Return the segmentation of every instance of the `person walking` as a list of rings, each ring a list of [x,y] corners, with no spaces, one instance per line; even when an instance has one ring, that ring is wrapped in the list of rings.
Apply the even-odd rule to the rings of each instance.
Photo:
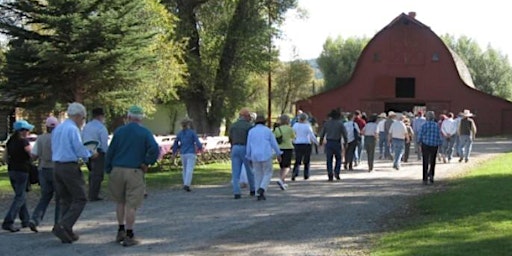
[[[251,120],[251,115],[249,109],[244,108],[239,111],[239,118],[236,122],[232,124],[229,130],[229,141],[231,145],[231,158],[232,180],[234,199],[241,199],[240,177],[242,169],[242,164],[244,165],[249,185],[250,192],[250,196],[255,196],[255,191],[254,176],[250,166],[249,161],[246,157],[247,136],[249,131],[252,127]]]
[[[353,170],[353,163],[356,147],[359,142],[358,138],[360,135],[360,131],[358,125],[353,121],[354,119],[354,114],[350,112],[347,118],[349,119],[344,124],[347,134],[347,142],[348,146],[346,147],[345,156],[344,169],[347,170],[347,169],[351,171]]]
[[[411,144],[415,137],[415,135],[412,127],[411,126],[411,122],[409,118],[407,117],[405,117],[403,121],[406,127],[407,132],[405,144],[404,153],[402,157],[402,161],[405,163],[408,162],[410,154],[410,150]]]
[[[258,114],[255,121],[255,126],[249,131],[247,141],[246,154],[246,158],[250,161],[253,168],[255,184],[257,188],[257,200],[266,200],[265,193],[272,177],[273,170],[272,163],[273,153],[277,154],[277,159],[280,163],[282,153],[274,135],[270,129],[265,126],[266,120],[265,115],[261,114]]]
[[[38,160],[39,178],[39,182],[41,189],[41,196],[38,203],[33,212],[29,225],[30,229],[34,232],[38,232],[37,227],[43,219],[48,206],[55,194],[54,167],[54,162],[52,161],[51,138],[51,133],[59,123],[58,119],[50,115],[46,120],[45,124],[46,128],[46,133],[38,136],[31,153],[33,157]],[[55,195],[55,202],[54,225],[58,223],[60,210],[59,201]]]
[[[387,119],[385,120],[384,127],[384,132],[386,137],[385,152],[385,159],[389,160],[393,160],[393,156],[391,154],[391,145],[389,139],[389,133],[391,125],[394,123],[395,119],[397,114],[393,111],[390,111],[389,110]]]
[[[343,138],[343,141],[347,141],[347,132],[345,127],[340,119],[341,113],[336,110],[332,110],[329,114],[329,120],[325,122],[319,136],[320,140],[319,142],[321,146],[322,145],[325,137],[326,141],[325,150],[328,181],[333,181],[334,176],[338,180],[340,180],[340,171],[342,162],[341,151],[342,146],[341,141]],[[334,173],[333,172],[333,157],[335,158]]]
[[[144,113],[142,108],[138,106],[131,106],[128,111],[127,115],[128,123],[119,128],[115,131],[105,159],[105,172],[109,174],[109,182],[108,187],[113,199],[116,203],[116,215],[118,223],[118,230],[115,241],[125,246],[133,246],[140,242],[134,238],[134,230],[136,211],[140,206],[144,198],[145,187],[144,174],[148,171],[148,167],[157,161],[159,154],[159,147],[153,135],[147,128],[143,127],[141,123],[144,117]]]
[[[105,115],[102,108],[96,108],[92,110],[92,120],[85,125],[82,132],[83,140],[85,142],[96,141],[100,143],[97,148],[98,156],[93,159],[89,159],[87,165],[89,172],[89,177],[88,181],[89,189],[89,201],[100,201],[104,199],[100,195],[101,184],[104,178],[104,174],[105,154],[108,149],[108,131],[104,124],[105,120]]]
[[[379,159],[384,159],[385,157],[385,149],[387,142],[387,135],[385,131],[385,123],[387,119],[386,117],[387,117],[386,113],[383,112],[378,115],[377,128],[378,135],[379,155]]]
[[[354,162],[355,160],[354,166],[358,166],[360,162],[361,161],[364,144],[364,136],[360,136],[361,140],[357,143],[355,152],[354,157]],[[362,131],[366,124],[366,120],[365,113],[363,116],[363,114],[360,110],[356,110],[354,113],[355,117],[354,116],[354,121],[358,126],[359,130]]]
[[[392,145],[393,149],[394,156],[393,161],[393,166],[396,170],[400,170],[401,161],[404,151],[405,145],[408,140],[408,134],[406,126],[403,121],[405,117],[401,114],[396,114],[396,119],[390,127],[389,132],[389,139],[388,143]]]
[[[470,154],[472,149],[472,145],[475,138],[477,132],[477,128],[475,123],[473,119],[472,120],[473,114],[468,110],[463,110],[463,117],[460,122],[458,129],[459,138],[460,142],[459,148],[460,155],[459,162],[463,161],[468,162]]]
[[[454,118],[454,114],[450,112],[449,114],[448,112],[447,118],[442,122],[441,127],[441,132],[443,139],[442,151],[443,153],[443,163],[450,162],[453,156],[453,149],[456,141],[457,125],[457,124],[453,118]]]
[[[54,225],[52,232],[57,237],[64,243],[71,243],[78,240],[79,236],[73,232],[73,227],[80,216],[86,204],[85,182],[79,163],[80,160],[86,161],[90,158],[95,158],[97,154],[90,151],[83,144],[80,131],[86,117],[86,109],[82,104],[74,102],[69,105],[67,111],[68,118],[53,130],[51,140],[52,160],[55,164],[54,175],[57,195],[60,203],[61,217],[58,223]]]
[[[293,130],[290,125],[290,117],[287,115],[281,115],[279,119],[280,123],[273,132],[276,139],[278,141],[279,147],[282,153],[281,157],[281,161],[279,162],[280,168],[280,179],[276,182],[282,190],[286,190],[288,186],[287,185],[285,180],[287,175],[290,170],[293,153],[293,146],[292,142],[295,137]],[[279,143],[278,138],[281,138]]]
[[[432,111],[428,111],[426,114],[426,122],[421,128],[418,135],[418,140],[421,145],[422,155],[423,184],[427,185],[428,183],[427,178],[432,184],[434,181],[436,158],[437,152],[439,147],[442,143],[441,135],[439,127],[435,120],[435,113]]]
[[[5,217],[2,224],[2,229],[12,232],[17,232],[21,229],[13,225],[17,216],[19,216],[21,223],[21,227],[25,228],[29,226],[30,217],[26,202],[26,192],[29,180],[29,173],[31,166],[31,159],[30,155],[31,147],[27,137],[34,126],[24,120],[19,120],[13,123],[14,132],[9,138],[6,144],[6,149],[4,152],[4,160],[6,160],[9,180],[14,192],[14,197]]]
[[[413,133],[415,134],[419,134],[419,132],[422,126],[425,124],[426,120],[424,116],[422,111],[418,111],[416,116],[413,120],[412,123]],[[422,155],[421,150],[421,146],[419,142],[419,137],[417,136],[416,135],[414,143],[415,145],[415,151],[417,155],[417,160],[420,160]]]
[[[191,185],[195,166],[197,157],[195,153],[203,150],[202,144],[199,140],[197,135],[194,130],[191,129],[192,124],[192,120],[186,117],[181,123],[182,129],[177,135],[173,145],[172,150],[173,158],[178,152],[181,154],[183,185],[183,190],[191,193]]]
[[[368,121],[362,131],[362,133],[364,136],[364,147],[367,153],[367,158],[368,168],[369,172],[372,172],[374,167],[375,154],[376,142],[378,137],[377,120],[377,115],[375,114],[369,117]]]
[[[298,117],[298,122],[293,125],[293,129],[295,134],[294,146],[295,154],[295,159],[292,176],[292,182],[299,174],[299,169],[302,163],[304,163],[304,178],[305,180],[309,179],[310,163],[310,159],[312,148],[311,144],[313,143],[318,144],[318,141],[313,131],[311,126],[308,121],[308,117],[306,113],[301,113]]]

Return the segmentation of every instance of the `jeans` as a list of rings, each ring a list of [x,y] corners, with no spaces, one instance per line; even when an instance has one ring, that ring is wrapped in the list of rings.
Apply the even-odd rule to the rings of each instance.
[[[244,165],[246,172],[249,184],[250,192],[255,191],[254,177],[253,173],[249,164],[249,160],[245,157],[246,151],[246,145],[233,145],[231,149],[231,158],[232,180],[233,192],[236,196],[241,194],[240,184],[239,181],[240,181],[241,169],[242,164]]]
[[[417,158],[419,161],[422,157],[422,150],[421,143],[417,140],[416,139],[415,143],[414,143],[417,156]]]
[[[367,153],[367,160],[370,172],[372,169],[373,171],[375,152],[376,144],[376,140],[374,136],[365,136],[364,142],[364,146]]]
[[[435,173],[436,155],[437,155],[438,147],[436,146],[432,146],[424,145],[425,144],[421,145],[422,149],[423,163],[423,181],[427,181],[427,179],[430,175],[433,179]]]
[[[461,160],[463,159],[467,161],[469,158],[470,152],[471,154],[473,140],[472,136],[468,135],[460,135],[459,138],[460,142],[459,149],[460,158]]]
[[[386,156],[385,151],[386,153],[385,148],[387,144],[387,136],[385,132],[379,132],[379,151],[380,158],[384,158]]]
[[[405,144],[403,158],[402,160],[405,162],[409,162],[408,161],[410,155],[410,151],[411,143],[410,141],[406,143]]]
[[[392,138],[392,145],[394,154],[393,167],[397,169],[401,168],[400,167],[401,159],[404,152],[405,144],[405,140],[403,139]]]
[[[358,143],[356,147],[355,157],[354,161],[355,159],[356,164],[359,164],[361,160],[362,156],[362,150],[364,146],[364,136],[361,136],[361,140]]]
[[[39,172],[39,179],[41,190],[41,196],[38,203],[33,212],[31,220],[37,227],[43,219],[46,212],[47,208],[53,197],[55,193],[54,172],[53,168],[42,168]],[[57,224],[59,219],[59,214],[60,210],[59,201],[57,197],[55,197],[55,205],[54,224]]]
[[[447,157],[447,158],[449,162],[452,158],[453,154],[453,150],[456,139],[455,137],[451,137],[449,138],[444,138],[442,148],[443,146],[443,150],[442,151],[445,157]]]
[[[2,226],[6,226],[13,225],[18,214],[23,226],[28,226],[29,221],[30,217],[26,204],[26,192],[28,181],[28,173],[19,171],[8,171],[10,182],[15,194],[14,198],[8,211],[4,219]]]
[[[190,186],[192,181],[193,173],[196,161],[196,154],[192,153],[190,154],[182,154],[181,157],[183,172],[182,174],[183,178],[183,184],[186,186]]]
[[[342,159],[341,161],[341,141],[337,140],[327,140],[325,147],[326,160],[327,172],[329,177],[332,178],[333,176],[333,158],[334,156],[336,163],[335,161],[334,173],[337,175],[341,174],[340,173]]]
[[[303,161],[304,164],[304,178],[307,179],[309,178],[310,160],[310,159],[312,148],[311,144],[296,144],[294,145],[295,149],[295,161],[293,169],[292,178],[293,178],[299,175],[299,168]]]
[[[353,161],[355,153],[356,148],[358,143],[356,140],[354,140],[348,143],[348,146],[345,152],[345,159],[344,168],[347,169],[347,165],[348,165],[348,169],[351,170],[353,169]]]
[[[55,163],[54,175],[55,179],[57,195],[59,199],[60,203],[61,217],[58,223],[70,232],[73,232],[73,227],[80,216],[86,204],[87,200],[85,190],[85,182],[82,171],[80,169],[78,163]]]
[[[273,172],[272,161],[272,159],[265,161],[252,162],[253,168],[255,184],[255,187],[260,188],[266,191],[269,184],[271,180]]]
[[[101,152],[97,155],[99,156],[94,159],[90,159],[89,162],[88,166],[89,170],[89,199],[91,200],[98,199],[100,194],[101,184],[104,178],[105,155],[106,154]]]

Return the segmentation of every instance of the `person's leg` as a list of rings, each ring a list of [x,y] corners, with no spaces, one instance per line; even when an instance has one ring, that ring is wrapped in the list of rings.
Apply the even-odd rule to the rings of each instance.
[[[63,169],[63,165],[58,164],[55,166],[54,173],[54,180],[56,192],[56,198],[58,198],[59,207],[60,211],[58,218],[58,223],[62,219],[62,215],[63,217],[68,211],[70,207],[72,199],[70,193],[68,192],[63,179],[62,174],[66,172],[68,170]],[[56,225],[58,224],[57,222]]]
[[[292,180],[295,180],[295,177],[299,175],[299,169],[302,163],[302,161],[304,153],[302,147],[303,144],[296,144],[294,145],[295,151],[295,160],[292,175]]]
[[[188,160],[188,164],[186,174],[185,185],[190,186],[192,182],[194,169],[195,167],[196,159],[196,155],[194,154],[190,154],[190,155],[186,157],[190,158]]]
[[[348,144],[347,152],[346,163],[348,163],[348,169],[351,170],[353,169],[353,161],[356,148],[357,142],[355,141],[353,141]]]
[[[333,178],[333,164],[334,148],[333,142],[327,141],[325,147],[326,163],[327,173],[329,180],[332,180]]]
[[[28,173],[21,172],[15,171],[8,171],[9,179],[15,195],[12,202],[10,207],[6,215],[2,224],[2,228],[14,232],[19,231],[19,229],[13,226],[15,220],[21,209],[25,205],[26,199],[26,190],[28,179]]]
[[[243,146],[243,151],[240,152],[240,158],[241,158],[245,168],[246,172],[247,179],[249,184],[250,194],[250,195],[254,195],[255,191],[255,185],[254,174],[251,166],[248,159],[245,156],[246,152],[246,148],[244,147]]]
[[[33,212],[31,219],[31,229],[35,229],[36,226],[38,226],[44,217],[45,213],[50,202],[53,197],[54,191],[52,182],[53,178],[53,169],[43,168],[39,172],[39,180],[41,191],[41,196],[38,203]]]
[[[270,183],[272,176],[273,172],[272,159],[270,159],[270,160],[262,162],[261,161],[262,171],[262,179],[260,184],[260,188],[261,188],[265,191],[267,191],[268,186]]]
[[[404,162],[408,162],[409,155],[410,153],[410,148],[411,144],[412,143],[408,142],[406,143],[405,144],[404,153],[402,159]]]
[[[243,159],[239,157],[240,153],[238,152],[242,149],[240,145],[234,145],[231,150],[231,162],[232,176],[232,180],[233,194],[236,196],[240,196],[241,194],[240,184],[239,183],[241,170],[241,166],[243,163]]]
[[[182,184],[185,185],[186,185],[186,175],[188,162],[188,158],[187,158],[186,154],[181,154],[180,157],[182,165]]]
[[[394,147],[396,167],[399,169],[401,165],[401,160],[404,153],[405,144],[405,140],[397,139],[396,142],[396,147]]]
[[[262,187],[263,173],[263,162],[253,162],[253,167],[255,186],[256,190],[257,190]]]
[[[304,179],[308,179],[310,175],[310,159],[312,151],[312,148],[310,144],[305,144],[304,149]]]
[[[465,162],[467,162],[469,159],[470,153],[471,155],[473,141],[471,137],[469,135],[468,138],[467,142],[465,146],[464,155]]]
[[[379,132],[379,159],[383,159],[385,156],[385,150],[386,138],[386,134],[383,132]]]
[[[422,165],[423,175],[422,179],[424,184],[426,184],[428,176],[428,172],[431,155],[430,157],[430,151],[428,150],[426,145],[421,145],[422,159]]]
[[[433,147],[430,149],[432,157],[430,159],[429,177],[431,183],[433,183],[434,179],[435,171],[436,160],[435,155],[437,155],[437,153],[438,147]]]
[[[72,163],[74,164],[66,164],[66,170],[61,172],[62,180],[65,181],[64,187],[65,186],[70,195],[71,201],[69,208],[62,216],[62,218],[59,223],[63,227],[71,234],[73,233],[73,227],[80,216],[85,206],[87,201],[85,191],[85,183],[82,172],[80,169],[78,164]]]
[[[374,170],[373,169],[374,160],[375,150],[375,137],[371,136],[369,136],[365,138],[365,149],[367,153],[367,159],[369,170],[370,171]]]
[[[335,160],[334,174],[336,178],[336,179],[340,179],[340,174],[342,161],[341,152],[341,143],[337,142],[333,144],[333,152]]]
[[[281,151],[283,151],[282,160],[280,164],[281,166],[280,177],[282,182],[285,183],[285,180],[287,175],[290,170],[291,163],[291,159],[293,154],[293,150],[289,149],[285,149]]]
[[[467,149],[466,150],[467,146],[465,145],[469,143],[469,136],[467,135],[461,135],[460,138],[459,152],[460,156],[459,161],[460,162],[464,159]]]
[[[124,246],[131,246],[139,243],[134,238],[134,227],[136,216],[136,209],[140,207],[144,199],[143,195],[144,189],[145,191],[144,172],[141,170],[137,169],[135,170],[128,170],[128,173],[125,173],[126,186],[125,207],[126,238],[122,241]]]
[[[450,162],[453,156],[453,150],[456,138],[452,136],[449,140],[448,142],[448,146],[446,151],[447,159]]]
[[[89,194],[89,200],[93,201],[96,200],[100,200],[99,193],[100,195],[101,184],[104,178],[104,170],[105,154],[101,153],[94,159],[90,160],[91,169],[90,173]]]

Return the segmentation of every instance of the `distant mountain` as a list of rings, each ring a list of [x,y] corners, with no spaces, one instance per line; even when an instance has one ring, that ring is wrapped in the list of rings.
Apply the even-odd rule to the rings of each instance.
[[[322,72],[321,72],[317,62],[316,59],[308,59],[310,60],[306,60],[311,67],[313,68],[315,73],[314,72],[315,79],[323,79],[324,77]]]

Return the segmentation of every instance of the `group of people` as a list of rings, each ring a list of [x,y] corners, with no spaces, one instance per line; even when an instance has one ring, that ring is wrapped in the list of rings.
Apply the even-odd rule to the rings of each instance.
[[[55,218],[52,233],[64,243],[72,243],[80,238],[73,228],[87,203],[85,181],[80,166],[82,162],[87,163],[89,170],[89,201],[103,200],[99,195],[104,172],[110,175],[108,187],[112,198],[116,203],[116,217],[119,225],[115,240],[125,246],[137,245],[133,230],[136,212],[143,200],[145,190],[144,173],[148,171],[148,166],[155,163],[159,154],[159,148],[152,133],[140,124],[144,117],[143,109],[134,105],[127,110],[126,124],[115,130],[109,146],[107,129],[104,125],[104,114],[101,108],[93,109],[93,119],[83,127],[87,116],[86,108],[81,103],[71,103],[67,110],[67,118],[61,125],[55,117],[49,117],[46,121],[47,132],[39,136],[33,148],[27,140],[28,134],[35,127],[23,119],[16,121],[13,126],[14,132],[7,141],[5,155],[10,181],[15,194],[11,205],[2,224],[2,228],[11,232],[16,232],[20,230],[14,223],[16,216],[20,217],[22,228],[28,228],[37,233],[38,227],[55,192],[56,201]],[[39,177],[41,188],[41,198],[30,218],[26,201],[26,190],[28,183],[29,173],[33,159],[38,159]],[[88,141],[95,141],[95,147],[86,147]]]

